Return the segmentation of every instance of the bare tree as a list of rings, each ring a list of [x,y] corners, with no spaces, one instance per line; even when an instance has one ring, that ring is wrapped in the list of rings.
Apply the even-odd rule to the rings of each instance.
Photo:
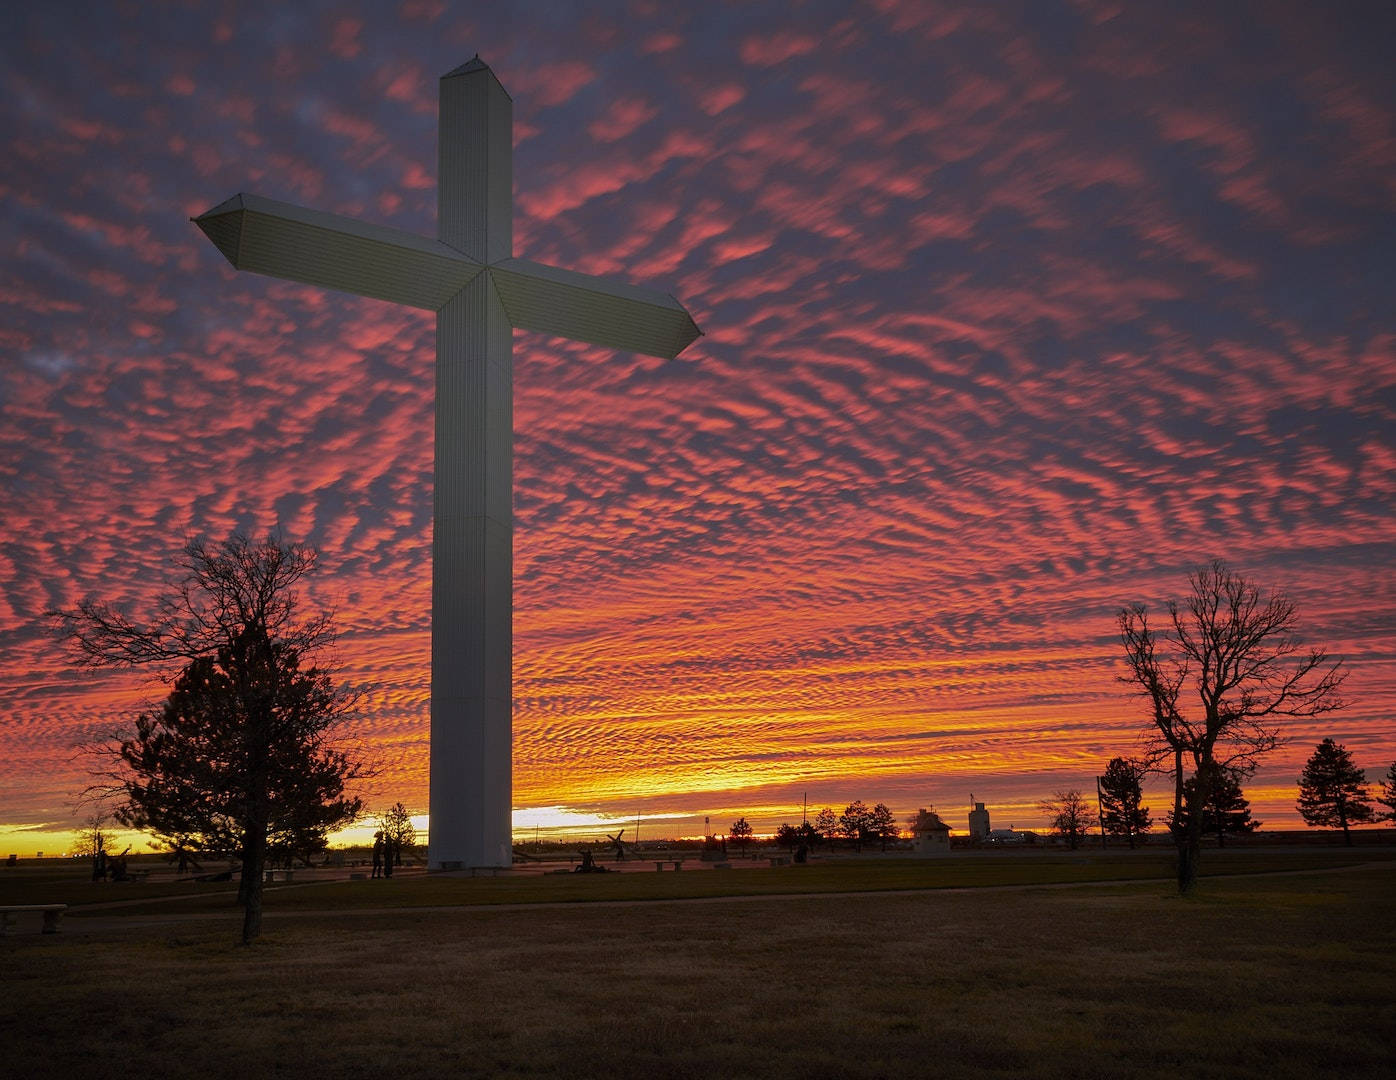
[[[291,853],[358,815],[362,802],[345,794],[345,783],[371,774],[359,755],[335,744],[334,731],[353,714],[356,697],[334,683],[328,670],[313,663],[333,641],[329,614],[300,615],[296,585],[314,568],[314,551],[271,538],[259,544],[236,534],[223,543],[190,542],[180,563],[183,573],[150,621],[142,622],[104,603],[88,599],[72,610],[53,613],[77,661],[88,666],[153,667],[173,685],[165,706],[137,717],[135,734],[95,749],[111,763],[104,794],[121,798],[117,820],[183,844],[193,836],[233,850],[241,857],[240,903],[244,906],[243,941],[249,944],[261,931],[262,879],[270,845]]]
[[[1187,892],[1196,881],[1204,815],[1202,811],[1220,769],[1251,771],[1260,756],[1281,744],[1281,724],[1286,719],[1314,717],[1343,707],[1339,691],[1345,672],[1319,648],[1302,649],[1297,638],[1296,606],[1281,592],[1266,593],[1218,560],[1189,574],[1190,594],[1181,606],[1170,600],[1168,625],[1159,633],[1150,626],[1145,608],[1139,604],[1120,611],[1118,621],[1129,671],[1122,679],[1146,702],[1150,712],[1148,760],[1152,766],[1170,760],[1175,789],[1173,819],[1189,825],[1176,833],[1179,892]],[[1186,769],[1190,768],[1198,781],[1185,793]]]
[[[411,813],[400,800],[377,818],[376,823],[393,854],[396,867],[401,865],[404,852],[410,855],[417,842],[416,829],[411,820]]]
[[[1078,788],[1055,792],[1053,799],[1039,803],[1039,810],[1048,815],[1053,829],[1068,842],[1070,848],[1075,851],[1091,827],[1092,812],[1089,805]]]
[[[84,819],[82,828],[76,832],[72,854],[80,858],[95,858],[98,852],[104,851],[106,843],[109,838],[107,824],[109,818],[107,814],[99,811],[91,814]]]

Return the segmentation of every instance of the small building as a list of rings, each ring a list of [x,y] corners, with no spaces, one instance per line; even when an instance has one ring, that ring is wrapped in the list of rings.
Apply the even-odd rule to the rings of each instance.
[[[919,856],[941,856],[950,854],[950,827],[943,822],[935,812],[923,808],[918,811],[914,826],[914,851]]]
[[[968,816],[968,825],[971,839],[976,842],[982,842],[990,834],[990,817],[983,802],[974,802],[973,807]]]

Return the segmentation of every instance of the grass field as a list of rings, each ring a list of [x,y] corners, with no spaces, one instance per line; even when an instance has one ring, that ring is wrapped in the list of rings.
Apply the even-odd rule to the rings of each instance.
[[[270,910],[264,938],[250,950],[234,945],[236,915],[147,926],[143,920],[69,918],[60,935],[14,934],[0,942],[0,1035],[6,1074],[25,1077],[156,1076],[376,1076],[841,1077],[1386,1077],[1396,1048],[1396,863],[1283,877],[1212,877],[1184,901],[1160,881],[1089,887],[732,900],[721,904],[658,902],[627,907],[461,908],[355,913],[350,884],[279,893],[300,914]],[[767,872],[603,876],[610,888],[663,879],[765,877]],[[339,909],[311,912],[296,898],[339,888]],[[889,882],[892,872],[876,863],[853,864],[849,874]],[[431,879],[420,888],[494,886],[503,882]]]
[[[644,871],[593,875],[528,873],[498,878],[411,874],[384,881],[336,881],[285,888],[268,887],[264,895],[267,911],[557,902],[688,899],[728,896],[1020,885],[1170,878],[1174,871],[1171,850],[1158,848],[1135,851],[1015,853],[1006,857],[967,855],[938,860],[870,857],[823,860],[804,866],[717,871],[701,869],[655,873],[649,861]],[[168,897],[181,896],[180,911],[218,911],[229,906],[236,883],[182,883],[155,879],[143,884],[92,883],[81,863],[54,863],[0,873],[0,903],[62,902],[74,906],[70,916],[82,917],[84,905],[122,901],[125,914],[152,914],[169,909]],[[1396,848],[1373,851],[1319,848],[1293,851],[1208,851],[1201,866],[1204,875],[1315,869],[1396,857]]]

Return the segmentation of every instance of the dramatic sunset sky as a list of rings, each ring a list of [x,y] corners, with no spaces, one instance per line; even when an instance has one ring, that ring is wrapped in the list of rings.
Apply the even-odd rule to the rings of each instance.
[[[337,608],[345,676],[372,685],[359,729],[386,764],[369,802],[426,810],[434,330],[432,314],[234,271],[188,219],[241,190],[434,236],[437,77],[479,53],[514,97],[516,254],[659,287],[683,299],[707,335],[670,362],[518,332],[515,343],[515,821],[519,829],[646,819],[642,835],[694,833],[745,814],[760,832],[822,805],[885,800],[901,818],[933,804],[960,830],[972,791],[1000,826],[1042,827],[1036,801],[1068,785],[1089,789],[1110,756],[1138,750],[1143,713],[1122,688],[1116,610],[1182,595],[1188,569],[1213,556],[1296,599],[1306,638],[1348,659],[1347,709],[1292,734],[1246,787],[1260,820],[1295,827],[1295,777],[1319,737],[1335,736],[1375,778],[1396,756],[1396,25],[1389,3],[588,3],[17,3],[0,9],[0,657],[0,851],[62,850],[86,767],[72,749],[160,697],[161,685],[129,674],[72,671],[42,613],[89,596],[148,606],[186,538],[279,528],[323,552],[313,599]]]

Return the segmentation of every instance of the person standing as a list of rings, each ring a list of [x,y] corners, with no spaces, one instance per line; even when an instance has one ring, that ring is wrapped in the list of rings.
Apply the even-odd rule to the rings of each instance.
[[[374,833],[374,842],[372,852],[372,878],[376,879],[383,875],[384,837],[382,831]]]

